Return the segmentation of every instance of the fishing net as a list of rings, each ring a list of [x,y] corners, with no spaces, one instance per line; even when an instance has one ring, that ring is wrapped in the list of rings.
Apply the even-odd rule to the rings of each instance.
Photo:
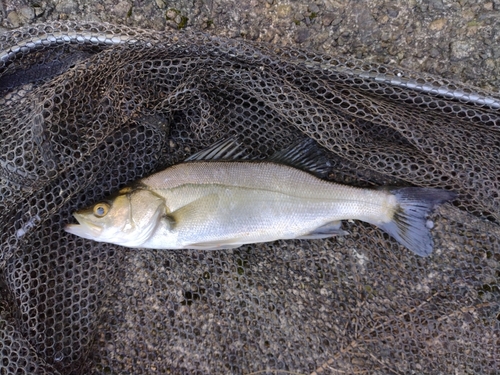
[[[165,373],[304,374],[495,374],[500,366],[500,289],[500,212],[498,160],[500,156],[500,96],[425,74],[289,48],[220,38],[193,32],[163,33],[90,23],[52,23],[16,30],[0,36],[0,342],[1,374]],[[434,253],[426,259],[415,255],[375,227],[361,222],[343,222],[349,235],[321,240],[289,240],[217,251],[131,249],[79,238],[64,232],[64,225],[75,221],[70,214],[141,178],[175,163],[223,138],[236,136],[254,156],[264,158],[306,137],[316,140],[331,163],[327,179],[356,186],[427,186],[453,190],[459,195],[455,201],[441,206],[432,214]]]

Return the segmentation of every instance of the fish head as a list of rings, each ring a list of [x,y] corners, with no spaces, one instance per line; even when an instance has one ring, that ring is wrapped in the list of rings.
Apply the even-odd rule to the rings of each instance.
[[[121,190],[118,194],[84,209],[77,211],[73,215],[79,224],[70,224],[65,227],[66,232],[88,239],[131,247],[140,247],[153,234],[165,213],[166,208],[162,198],[150,191],[143,189],[133,189],[127,188]]]

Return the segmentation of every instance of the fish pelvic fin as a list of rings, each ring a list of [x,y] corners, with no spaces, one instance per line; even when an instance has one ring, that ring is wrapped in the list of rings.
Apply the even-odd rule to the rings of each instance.
[[[427,225],[427,217],[435,207],[447,201],[453,200],[456,196],[456,193],[440,189],[428,188],[419,188],[410,187],[395,189],[390,191],[396,198],[398,204],[393,217],[392,221],[377,225],[382,229],[414,253],[423,257],[429,256],[433,250],[433,240],[429,229]]]

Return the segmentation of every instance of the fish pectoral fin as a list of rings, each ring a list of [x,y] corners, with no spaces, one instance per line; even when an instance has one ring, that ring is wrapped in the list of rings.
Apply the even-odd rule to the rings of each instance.
[[[349,233],[341,229],[341,221],[335,221],[326,224],[317,228],[311,232],[301,236],[295,238],[300,239],[317,239],[326,238],[339,235],[345,235]]]
[[[208,219],[211,214],[215,212],[219,205],[220,198],[218,194],[210,194],[197,199],[182,207],[169,214],[169,215],[177,225],[184,223],[189,223],[190,225],[194,225]]]

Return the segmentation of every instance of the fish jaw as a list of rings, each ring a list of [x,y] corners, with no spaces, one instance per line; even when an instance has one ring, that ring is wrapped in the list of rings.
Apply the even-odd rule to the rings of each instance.
[[[103,228],[97,225],[91,223],[86,220],[84,216],[78,213],[74,213],[73,215],[79,224],[69,224],[65,226],[65,231],[72,234],[88,239],[99,241],[99,238],[102,232]]]

